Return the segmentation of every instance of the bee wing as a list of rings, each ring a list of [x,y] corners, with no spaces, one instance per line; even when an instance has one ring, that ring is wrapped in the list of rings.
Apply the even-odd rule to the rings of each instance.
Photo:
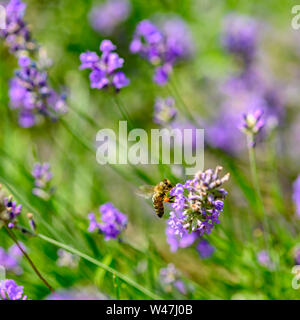
[[[145,186],[141,186],[136,190],[136,194],[139,196],[143,197],[147,199],[149,199],[153,196],[154,190],[155,187],[153,186],[147,185],[143,185]]]

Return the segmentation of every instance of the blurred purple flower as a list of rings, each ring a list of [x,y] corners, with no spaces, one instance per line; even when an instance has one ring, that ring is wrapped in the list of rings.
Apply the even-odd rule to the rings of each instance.
[[[94,213],[90,213],[88,217],[90,221],[90,224],[88,230],[89,232],[93,232],[95,229],[99,232],[104,234],[105,240],[116,239],[120,234],[126,227],[128,222],[127,216],[114,207],[112,203],[106,203],[99,207],[99,211],[101,214],[101,222],[97,221]]]
[[[298,265],[300,265],[300,247],[296,247],[298,248],[295,248],[294,253],[295,264]]]
[[[58,256],[57,262],[56,262],[58,266],[63,267],[76,268],[80,259],[80,257],[65,250],[61,249],[60,248],[57,252]]]
[[[216,116],[206,127],[206,134],[207,140],[212,146],[220,148],[231,153],[236,153],[245,148],[244,138],[238,127],[242,114],[254,113],[258,108],[264,112],[265,128],[266,133],[280,122],[283,116],[283,107],[279,90],[271,85],[262,77],[263,73],[262,69],[255,65],[255,55],[257,50],[258,26],[257,22],[253,19],[249,17],[234,15],[229,15],[225,21],[222,37],[222,43],[229,52],[241,58],[245,62],[242,66],[241,74],[230,76],[221,87],[221,91],[223,95],[222,100],[221,107]],[[260,133],[257,139],[262,139],[265,135]]]
[[[4,267],[6,270],[13,271],[13,272],[17,269],[19,268],[19,264],[16,258],[8,254],[4,249],[0,247],[0,265]]]
[[[32,189],[33,194],[44,199],[44,200],[48,200],[53,190],[51,190],[50,186],[50,182],[53,176],[49,163],[45,162],[46,163],[35,163],[32,172],[32,176],[33,176],[35,180],[34,182],[35,188]]]
[[[154,112],[154,116],[153,118],[154,122],[160,125],[166,125],[168,124],[176,118],[177,112],[176,108],[174,108],[175,102],[175,101],[172,97],[168,97],[165,99],[159,97],[155,99]]]
[[[91,69],[92,71],[89,76],[91,84],[91,88],[95,88],[100,90],[104,88],[110,87],[114,87],[117,93],[122,88],[129,85],[129,80],[122,71],[116,71],[123,67],[124,59],[120,58],[116,52],[111,52],[117,48],[115,47],[110,40],[103,40],[100,45],[100,50],[102,54],[100,58],[95,52],[90,52],[88,51],[80,55],[81,64],[80,69]]]
[[[172,65],[168,63],[169,64],[165,64],[162,66],[160,66],[155,69],[155,72],[153,77],[153,81],[159,85],[163,86],[164,85],[168,82],[169,78],[170,73],[171,75],[172,69]]]
[[[26,4],[19,0],[10,0],[5,7],[6,11],[6,29],[0,29],[0,38],[5,39],[5,44],[10,48],[10,52],[14,53],[18,53],[19,51],[26,50],[31,51],[36,49],[36,46],[32,39],[27,25],[24,19],[26,8]]]
[[[8,279],[6,280],[0,281],[0,300],[25,300],[28,298],[25,296],[23,296],[23,291],[24,287],[22,286],[18,286],[14,280]]]
[[[159,280],[164,289],[169,292],[172,291],[172,287],[175,287],[180,293],[185,294],[186,294],[187,290],[185,285],[181,278],[181,274],[180,273],[176,268],[174,264],[170,263],[166,268],[162,268],[159,273]]]
[[[35,179],[35,186],[39,187],[40,188],[45,188],[48,182],[52,179],[53,175],[51,171],[50,164],[47,162],[43,163],[35,163],[35,164],[32,171],[32,175]]]
[[[222,104],[217,116],[206,127],[206,136],[207,140],[211,145],[232,153],[237,153],[243,149],[245,144],[243,135],[240,131],[240,123],[243,114],[253,113],[260,108],[264,113],[265,125],[265,131],[269,130],[282,118],[283,114],[282,102],[277,92],[270,88],[266,84],[261,78],[259,73],[253,68],[248,68],[239,75],[229,78],[223,85],[221,89],[223,96]],[[257,137],[260,139],[265,135],[261,134]]]
[[[204,239],[200,241],[197,246],[197,249],[202,259],[203,258],[207,258],[211,257],[211,256],[215,250],[215,248],[211,245],[210,244],[207,240]]]
[[[300,175],[299,175],[293,185],[293,201],[296,207],[296,214],[300,219]]]
[[[185,295],[187,292],[186,287],[183,281],[179,280],[178,280],[174,282],[173,285],[180,293]]]
[[[17,275],[18,275],[22,274],[23,270],[20,265],[20,261],[22,257],[22,253],[18,247],[17,245],[12,245],[7,251],[1,247],[0,248],[0,265],[4,267],[7,271],[11,271]],[[21,245],[22,249],[26,251],[25,245],[23,243],[19,242],[20,246]]]
[[[22,209],[22,205],[17,205],[16,201],[13,201],[12,195],[8,197],[4,197],[3,201],[4,209],[5,210],[0,213],[0,220],[1,220],[6,223],[7,223],[9,228],[13,228],[15,223],[16,218],[20,215]]]
[[[23,253],[22,252],[16,244],[15,244],[11,246],[8,251],[9,255],[12,256],[17,259],[23,256]],[[25,245],[21,242],[19,242],[19,244],[23,251],[26,251],[27,250]]]
[[[256,21],[250,17],[234,14],[230,14],[226,17],[223,28],[223,33],[221,37],[223,46],[230,52],[235,54],[239,56],[243,59],[245,63],[250,63],[253,59],[255,55],[256,51],[258,34],[258,25]]]
[[[36,115],[42,115],[48,117],[54,120],[59,116],[57,115],[66,113],[67,109],[65,100],[66,100],[65,95],[59,95],[49,86],[47,73],[38,69],[36,63],[28,57],[23,56],[19,58],[19,63],[20,69],[15,72],[15,77],[11,80],[9,93],[11,109],[19,109],[19,124],[21,127],[28,128],[36,124]]]
[[[163,18],[160,24],[162,32],[166,39],[166,45],[168,49],[166,54],[168,55],[167,60],[172,62],[177,59],[186,59],[192,56],[194,52],[194,40],[190,31],[185,21],[180,18],[175,16],[167,19]]]
[[[178,233],[177,235],[176,232],[172,227],[173,226],[168,226],[166,229],[167,241],[170,246],[170,248],[171,252],[175,252],[180,248],[186,248],[192,245],[199,236],[197,232],[195,232],[189,233],[188,230],[184,230],[181,234],[181,237]]]
[[[101,4],[94,6],[91,10],[89,15],[89,19],[90,23],[94,30],[105,36],[108,36],[114,33],[116,29],[122,22],[126,21],[129,16],[131,9],[131,3],[127,0],[108,0]]]
[[[138,24],[130,46],[130,51],[133,53],[138,54],[155,66],[155,71],[153,81],[160,85],[165,85],[169,79],[173,67],[179,60],[187,58],[190,56],[193,50],[193,41],[187,26],[184,21],[176,17],[177,18],[164,19],[159,28],[149,20],[143,20]]]
[[[74,289],[76,288],[58,290],[46,297],[46,300],[107,300],[108,298],[103,294],[97,291],[97,289],[93,287],[87,287],[85,288],[80,288]]]
[[[268,268],[269,269],[273,269],[273,264],[270,258],[269,254],[266,250],[262,250],[257,253],[257,260],[260,265]]]

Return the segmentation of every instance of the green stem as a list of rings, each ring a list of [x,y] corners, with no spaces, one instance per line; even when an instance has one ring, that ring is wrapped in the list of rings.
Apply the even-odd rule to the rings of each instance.
[[[179,93],[179,90],[178,90],[176,85],[175,82],[170,81],[170,86],[172,89],[174,95],[177,101],[183,106],[184,110],[183,109],[183,114],[186,114],[189,121],[190,120],[197,128],[198,124],[197,122],[194,118],[189,109],[189,108]]]
[[[32,268],[36,274],[47,287],[51,292],[54,292],[54,290],[51,286],[42,275],[37,268],[29,256],[23,249],[19,243],[16,237],[12,231],[5,225],[5,228],[7,232],[10,237],[15,243],[24,256],[27,260]]]
[[[57,241],[42,234],[37,234],[37,236],[43,240],[56,246],[72,253],[92,263],[105,270],[113,275],[117,276],[117,277],[133,287],[152,299],[157,300],[163,299],[162,298],[140,285],[128,277],[124,275],[116,270],[104,264],[82,252],[69,246]]]
[[[251,174],[253,186],[256,194],[256,201],[259,208],[260,216],[258,217],[262,218],[266,215],[265,211],[260,190],[258,177],[255,153],[253,145],[253,137],[252,135],[248,135],[248,147],[249,159]]]
[[[131,129],[134,129],[135,127],[132,120],[123,104],[122,104],[119,99],[115,94],[113,97],[114,102],[118,108],[123,118],[128,121]]]
[[[115,288],[116,298],[118,300],[120,300],[119,286],[118,279],[114,273],[113,276],[113,284]]]
[[[247,147],[248,145],[249,158],[251,173],[253,185],[256,193],[256,198],[258,203],[259,211],[259,219],[262,220],[264,227],[263,236],[264,234],[264,239],[267,250],[271,256],[272,252],[271,251],[271,245],[270,228],[267,217],[266,211],[264,206],[263,199],[261,194],[258,176],[257,171],[256,158],[254,149],[253,144],[254,146],[254,136],[250,134],[246,137],[248,138],[248,142]],[[275,263],[275,260],[273,260],[273,263]]]

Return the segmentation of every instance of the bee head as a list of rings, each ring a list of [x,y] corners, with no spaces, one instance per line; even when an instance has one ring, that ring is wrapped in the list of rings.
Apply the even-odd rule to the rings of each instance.
[[[163,183],[164,187],[168,189],[172,189],[173,187],[173,186],[169,180],[165,178],[163,181]]]

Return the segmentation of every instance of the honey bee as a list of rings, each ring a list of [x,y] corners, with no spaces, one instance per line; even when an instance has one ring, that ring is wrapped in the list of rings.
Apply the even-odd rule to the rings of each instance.
[[[152,197],[152,201],[156,215],[160,218],[164,215],[164,202],[169,202],[172,200],[171,199],[168,195],[169,191],[174,187],[168,179],[165,179],[155,186],[141,186],[138,191],[137,194],[144,197],[148,199]]]

